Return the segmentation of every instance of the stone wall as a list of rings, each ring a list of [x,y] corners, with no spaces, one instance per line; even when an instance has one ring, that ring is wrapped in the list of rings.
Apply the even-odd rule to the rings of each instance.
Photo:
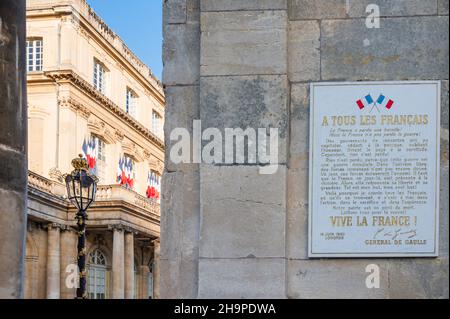
[[[19,298],[23,296],[22,285],[23,287],[24,252],[26,223],[26,202],[27,164],[26,145],[27,127],[25,68],[25,0],[1,0],[0,5],[0,299]]]
[[[161,298],[448,298],[448,137],[448,0],[366,0],[335,1],[315,0],[164,0],[164,83],[167,102],[166,111],[166,169],[163,179],[163,194],[161,218]],[[309,125],[309,83],[322,81],[431,80],[442,81],[440,243],[439,258],[341,259],[307,259]],[[279,127],[279,169],[275,175],[260,175],[255,164],[214,165],[204,164],[175,164],[170,161],[170,134],[175,127],[183,127],[192,132],[193,119],[202,119],[202,127]],[[381,29],[366,29],[366,6],[371,3],[379,4],[381,12]],[[381,285],[379,289],[366,289],[366,265],[374,263],[380,267]]]

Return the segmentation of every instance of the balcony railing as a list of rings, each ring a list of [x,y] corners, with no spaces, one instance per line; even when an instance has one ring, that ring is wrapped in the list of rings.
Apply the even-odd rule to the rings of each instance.
[[[160,207],[159,203],[157,203],[137,193],[122,186],[118,185],[99,185],[97,189],[96,201],[122,200],[126,202],[135,204],[135,205],[150,211],[155,214],[159,215],[160,211]]]
[[[160,207],[159,203],[153,201],[131,190],[125,188],[119,185],[99,185],[97,189],[96,202],[105,201],[123,201],[137,206],[144,209],[149,212],[160,216]],[[66,190],[64,184],[57,181],[51,180],[29,170],[28,175],[28,186],[50,194],[51,194],[60,198],[66,198]]]

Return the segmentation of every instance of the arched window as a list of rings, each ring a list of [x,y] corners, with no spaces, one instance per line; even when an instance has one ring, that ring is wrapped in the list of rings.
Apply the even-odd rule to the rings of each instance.
[[[106,258],[104,254],[100,250],[96,249],[89,254],[88,265],[88,269],[87,286],[88,294],[90,299],[106,299],[106,277],[107,269]]]

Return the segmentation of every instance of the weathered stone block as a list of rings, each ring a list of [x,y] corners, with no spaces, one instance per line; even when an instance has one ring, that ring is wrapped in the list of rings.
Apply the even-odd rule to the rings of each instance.
[[[287,0],[238,0],[240,1],[232,0],[203,0],[201,4],[201,9],[203,12],[210,11],[222,11],[245,10],[258,10],[287,9]]]
[[[290,115],[290,152],[289,167],[300,167],[299,164],[304,167],[301,163],[297,161],[299,156],[301,157],[303,161],[308,161],[309,145],[309,120],[310,116],[309,107],[310,102],[309,99],[309,84],[291,84]]]
[[[334,0],[331,6],[329,0],[288,0],[289,20],[300,20],[323,19],[338,18],[342,18],[346,17],[347,13],[346,0]]]
[[[24,266],[22,263],[24,259],[24,241],[26,230],[26,196],[22,193],[6,190],[0,187],[0,201],[1,205],[0,212],[0,224],[2,227],[0,233],[0,240],[3,244],[0,247],[0,298],[5,299],[17,299],[22,298],[23,276]],[[3,159],[0,160],[3,164]]]
[[[308,177],[309,173],[307,168],[289,168],[287,176],[287,203],[286,244],[286,250],[287,258],[302,259],[308,259],[308,193],[309,181]]]
[[[205,12],[201,14],[201,75],[237,75],[260,74],[287,74],[287,36],[287,19],[285,11],[230,11],[228,12]]]
[[[199,266],[199,298],[218,298],[231,299],[245,298],[268,299],[281,299],[285,298],[285,260],[280,258],[261,259],[259,258],[248,258],[244,259],[200,259]]]
[[[198,259],[181,258],[183,259],[169,260],[161,259],[160,262],[161,269],[160,278],[160,298],[165,299],[192,299],[197,298],[198,286]]]
[[[198,84],[199,74],[200,38],[200,27],[198,23],[189,23],[185,24],[168,24],[164,26],[163,61],[164,59],[163,82],[165,85],[190,84]]]
[[[181,257],[194,259],[198,257],[199,219],[200,217],[199,172],[193,168],[190,172],[184,172],[166,173],[163,175],[162,188],[162,198],[161,207],[163,214],[161,214],[161,258],[174,260]]]
[[[389,278],[389,298],[398,299],[419,299],[417,298],[431,299],[440,298],[445,299],[449,299],[449,267],[448,258],[439,258],[437,259],[408,259],[394,260],[388,264]]]
[[[445,80],[441,81],[441,127],[446,128],[444,129],[449,129],[449,82],[448,80]]]
[[[348,8],[348,13],[350,17],[366,17],[370,14],[366,12],[367,6],[371,4],[378,5],[380,10],[380,16],[384,17],[401,16],[437,15],[437,5],[435,0],[350,0]]]
[[[164,3],[163,8],[163,14],[164,22],[167,24],[172,24],[185,23],[187,18],[186,13],[186,0],[167,0],[162,3]]]
[[[381,19],[382,29],[387,31],[366,28],[365,24],[363,19],[326,21],[322,22],[321,52],[322,56],[321,72],[323,80],[393,80],[416,79],[435,79],[448,78],[448,16],[436,16],[434,17],[418,17]],[[370,44],[364,43],[364,40],[368,40]]]
[[[0,188],[5,189],[11,190],[19,192],[26,192],[27,170],[27,164],[26,155],[19,153],[15,151],[7,150],[3,150],[3,145],[0,144],[0,161],[1,165],[0,174]]]
[[[288,54],[288,74],[291,82],[299,81],[320,80],[320,27],[318,21],[289,21]]]
[[[182,128],[186,129],[190,132],[192,132],[194,120],[200,119],[199,105],[200,101],[199,92],[200,90],[198,85],[192,86],[170,86],[165,88],[166,105],[165,112],[165,116],[171,120],[169,121],[165,121],[164,129],[165,135],[165,146],[167,151],[167,155],[165,158],[165,169],[170,172],[178,170],[189,170],[196,164],[186,163],[181,163],[177,164],[173,163],[170,154],[173,145],[179,142],[177,141],[179,140],[171,141],[170,136],[174,129],[178,128]],[[191,155],[192,153],[192,144],[191,146]]]
[[[200,110],[203,129],[211,127],[220,129],[224,138],[224,128],[241,128],[244,130],[247,128],[252,128],[257,132],[258,128],[278,128],[278,163],[286,163],[286,153],[288,129],[287,95],[288,85],[286,76],[239,76],[237,77],[207,77],[201,79],[200,98],[201,102]],[[246,163],[248,158],[244,158]]]
[[[386,261],[382,260],[375,260],[347,259],[337,260],[330,259],[326,260],[289,260],[287,270],[287,284],[288,298],[328,299],[343,298],[341,299],[352,298],[360,299],[373,298],[385,298],[388,296],[389,284],[389,275]],[[375,288],[369,289],[366,285],[366,278],[371,274],[366,271],[366,267],[371,264],[378,265],[380,272],[380,288]]]
[[[285,257],[285,227],[286,207],[285,203],[286,175],[285,166],[280,166],[274,175],[260,175],[257,166],[222,166],[202,165],[200,171],[201,177],[201,213],[200,256],[212,258],[269,257]]]
[[[443,15],[449,15],[449,0],[438,0],[438,14]]]

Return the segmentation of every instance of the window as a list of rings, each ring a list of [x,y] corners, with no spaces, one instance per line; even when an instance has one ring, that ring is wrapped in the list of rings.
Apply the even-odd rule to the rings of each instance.
[[[137,98],[138,98],[135,92],[132,90],[128,88],[127,87],[126,98],[126,112],[130,115],[134,117],[136,117],[137,113]]]
[[[26,41],[27,59],[27,69],[29,72],[36,71],[42,71],[43,65],[43,42],[42,38],[36,38],[34,39],[29,39]]]
[[[94,59],[93,82],[94,86],[94,87],[103,94],[105,93],[105,78],[106,70],[103,64],[101,64],[98,60]]]
[[[106,179],[106,146],[104,141],[98,137],[93,135],[86,140],[85,138],[82,148],[83,154],[87,161],[88,162],[90,171],[96,175],[101,183],[105,183]]]
[[[95,140],[96,150],[96,157],[97,161],[96,170],[96,175],[99,179],[100,184],[101,183],[106,183],[106,146],[105,142],[101,139],[97,137],[94,136],[93,139]]]
[[[159,137],[162,135],[162,117],[155,111],[153,111],[152,116],[152,127],[153,133]]]
[[[134,189],[135,179],[135,171],[134,169],[135,165],[134,160],[127,156],[124,156],[119,159],[119,162],[117,176],[117,182],[121,185],[129,189]]]
[[[146,192],[147,198],[148,198],[158,203],[160,203],[161,184],[160,180],[160,176],[157,172],[153,171],[152,171],[148,173],[147,184],[147,188]]]
[[[106,273],[107,275],[106,257],[100,250],[96,249],[89,254],[88,265],[87,289],[89,298],[92,299],[106,299]]]

